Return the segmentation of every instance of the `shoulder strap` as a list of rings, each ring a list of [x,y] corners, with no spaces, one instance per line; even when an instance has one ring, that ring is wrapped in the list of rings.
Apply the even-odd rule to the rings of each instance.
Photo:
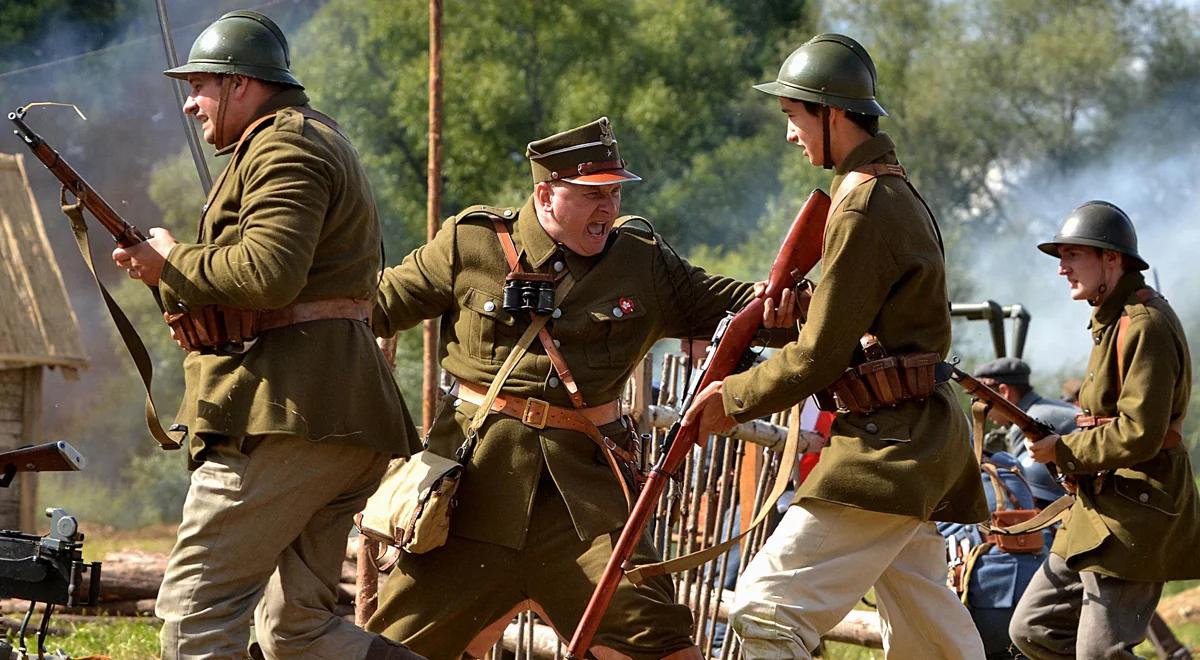
[[[907,176],[903,167],[899,165],[876,163],[872,163],[848,172],[843,179],[830,204],[829,214],[831,217],[852,190],[880,176],[887,175],[899,176],[907,181]]]
[[[829,216],[830,218],[853,189],[871,180],[885,175],[896,176],[902,178],[910,190],[926,210],[930,218],[939,246],[944,258],[945,252],[942,236],[940,229],[932,210],[917,189],[911,183],[904,168],[898,164],[872,163],[855,169],[846,174],[834,196],[830,205]]]
[[[543,321],[539,327],[538,337],[561,380],[573,405],[577,408],[585,408],[586,404],[565,358],[553,340]],[[506,223],[500,218],[489,213],[510,268],[511,272],[523,272],[513,239]],[[565,298],[564,284],[571,278],[569,270],[563,270],[564,274],[557,287]],[[556,304],[563,298],[559,297]]]
[[[1125,341],[1129,324],[1132,320],[1127,313],[1123,311],[1118,323],[1118,327],[1116,343],[1116,351],[1118,379],[1118,391],[1123,387],[1124,373],[1124,357]],[[1136,291],[1135,294],[1138,302],[1143,305],[1158,297],[1158,293],[1152,288],[1146,287]]]

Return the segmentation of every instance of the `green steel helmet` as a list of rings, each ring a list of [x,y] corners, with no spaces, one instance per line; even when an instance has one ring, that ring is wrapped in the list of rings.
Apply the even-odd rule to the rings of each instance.
[[[755,89],[774,95],[802,101],[806,101],[867,115],[887,116],[887,112],[875,99],[877,78],[875,66],[869,54],[857,41],[845,35],[826,33],[814,37],[791,53],[783,64],[775,81],[754,85]]]
[[[1138,270],[1144,270],[1149,267],[1147,263],[1138,253],[1136,231],[1128,215],[1115,205],[1105,201],[1093,200],[1085,203],[1075,209],[1067,216],[1058,232],[1051,241],[1040,243],[1038,247],[1043,253],[1059,257],[1059,245],[1078,245],[1094,247],[1105,250],[1114,250],[1129,256],[1135,263]]]
[[[271,19],[257,12],[246,10],[238,10],[224,14],[201,32],[194,43],[186,64],[164,71],[164,75],[185,80],[190,73],[236,74],[304,89],[302,85],[290,71],[290,57],[288,43],[282,31]]]

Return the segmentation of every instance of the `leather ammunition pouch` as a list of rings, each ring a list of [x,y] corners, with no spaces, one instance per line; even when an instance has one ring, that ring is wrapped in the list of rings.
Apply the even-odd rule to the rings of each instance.
[[[212,305],[181,313],[164,313],[164,319],[173,331],[176,339],[188,351],[229,354],[241,353],[248,349],[247,343],[269,330],[314,320],[337,319],[358,320],[369,324],[373,303],[369,300],[339,298],[295,303],[275,310],[249,310],[217,305]]]
[[[886,352],[875,336],[868,333],[860,340],[866,360],[858,365],[847,368],[833,384],[816,394],[818,405],[823,411],[867,414],[881,407],[891,407],[907,401],[923,400],[932,394],[936,385],[935,366],[942,358],[939,354],[931,352],[887,356]]]

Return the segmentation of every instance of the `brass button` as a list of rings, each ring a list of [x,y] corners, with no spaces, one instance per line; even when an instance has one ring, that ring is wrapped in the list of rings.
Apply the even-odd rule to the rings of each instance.
[[[1076,467],[1075,463],[1072,461],[1068,461],[1066,464],[1067,468],[1073,471]]]
[[[552,318],[557,319],[561,317],[563,312],[562,312],[561,308],[557,308],[553,311],[552,316]]]
[[[869,433],[874,434],[878,432],[878,428],[877,424],[873,422],[866,423],[865,430]]]
[[[459,407],[463,400],[459,398],[455,398],[452,403],[452,406],[456,408]]]
[[[1149,501],[1150,497],[1148,493],[1144,492],[1139,494],[1138,498],[1140,502],[1145,503]]]
[[[513,211],[510,209],[505,209],[503,212],[503,216],[506,218],[511,218],[513,215]]]
[[[565,268],[565,264],[561,261],[555,261],[552,266],[553,270],[556,272],[561,272]]]
[[[486,312],[491,312],[496,309],[496,305],[494,301],[489,300],[484,303],[483,308]]]
[[[561,342],[557,339],[553,339],[553,344],[556,348],[561,346]]]
[[[557,388],[560,384],[560,380],[556,377],[551,376],[548,381],[548,385],[552,388]]]

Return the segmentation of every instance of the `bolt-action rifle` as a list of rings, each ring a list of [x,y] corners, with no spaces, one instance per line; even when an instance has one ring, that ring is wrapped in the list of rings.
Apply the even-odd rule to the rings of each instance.
[[[16,128],[14,132],[51,173],[61,182],[64,188],[82,202],[84,206],[112,235],[119,246],[125,248],[144,242],[147,238],[139,229],[125,221],[48,143],[25,123],[24,119],[27,108],[21,107],[7,115]]]
[[[48,170],[61,182],[64,192],[68,192],[103,225],[120,247],[127,248],[146,241],[147,237],[138,228],[127,222],[40,136],[23,121],[29,106],[22,106],[7,115],[15,127],[14,132]],[[63,211],[71,218],[73,231],[81,253],[101,292],[107,307],[129,352],[137,367],[147,392],[146,411],[147,428],[163,449],[178,449],[181,445],[180,439],[170,437],[160,424],[151,395],[152,365],[148,352],[136,331],[100,281],[92,263],[81,212],[77,207],[67,205],[64,194]],[[161,312],[164,308],[158,288],[148,285]],[[186,426],[175,424],[170,431],[187,434]]]
[[[767,297],[777,302],[784,290],[791,287],[820,260],[824,228],[831,200],[823,191],[814,190],[795,219],[771,268],[764,294],[750,302],[742,310],[723,319],[713,336],[709,355],[683,400],[680,421],[698,394],[708,385],[749,366],[752,359],[751,344],[762,325],[763,308]],[[668,431],[658,462],[653,466],[574,634],[568,650],[568,658],[585,658],[591,642],[623,576],[625,568],[665,488],[684,463],[693,446],[703,446],[707,439],[699,435],[698,423],[687,424],[677,421]]]

